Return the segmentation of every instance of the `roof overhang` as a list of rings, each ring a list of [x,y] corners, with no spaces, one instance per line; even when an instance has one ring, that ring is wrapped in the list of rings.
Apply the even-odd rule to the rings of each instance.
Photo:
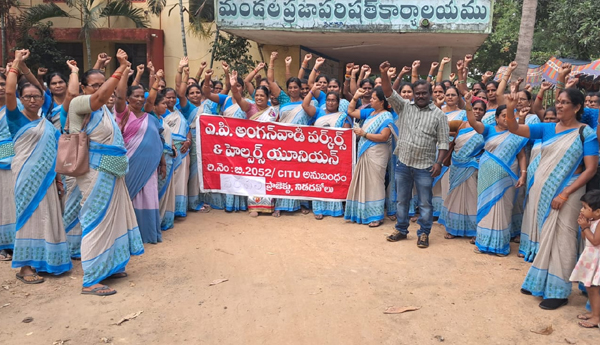
[[[386,60],[397,66],[409,65],[413,60],[420,59],[423,65],[439,60],[441,47],[452,48],[452,56],[455,60],[469,53],[474,53],[491,31],[492,24],[493,2],[488,0],[286,0],[219,0],[215,8],[218,27],[227,32],[253,40],[261,44],[291,46],[300,45],[342,62],[368,63],[372,66]]]

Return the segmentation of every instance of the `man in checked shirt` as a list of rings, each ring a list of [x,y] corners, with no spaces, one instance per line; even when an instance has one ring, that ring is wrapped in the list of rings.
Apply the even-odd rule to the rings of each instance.
[[[429,236],[433,221],[432,190],[434,178],[440,175],[443,160],[448,152],[449,144],[449,128],[445,114],[431,102],[432,87],[426,80],[419,80],[414,83],[414,101],[404,100],[393,88],[387,73],[390,65],[387,61],[380,65],[383,90],[386,98],[398,116],[397,125],[400,132],[394,153],[399,160],[395,163],[395,175],[397,198],[397,220],[394,233],[386,238],[393,243],[407,238],[409,223],[408,213],[410,200],[412,196],[413,185],[416,185],[420,215],[418,222],[420,228],[417,232],[418,240],[416,245],[420,248],[427,248],[429,244]]]

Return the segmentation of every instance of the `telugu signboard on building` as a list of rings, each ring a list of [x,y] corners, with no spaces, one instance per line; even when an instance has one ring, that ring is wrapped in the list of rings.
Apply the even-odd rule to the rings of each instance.
[[[491,22],[493,10],[492,0],[218,0],[216,11],[218,25],[225,29],[274,30],[295,31],[293,30],[326,31],[377,32],[433,32],[446,31],[484,33],[491,33]]]

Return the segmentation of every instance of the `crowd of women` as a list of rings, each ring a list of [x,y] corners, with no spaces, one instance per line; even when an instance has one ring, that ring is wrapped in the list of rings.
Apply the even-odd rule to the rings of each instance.
[[[371,67],[347,64],[344,82],[319,73],[325,59],[317,58],[310,69],[311,54],[306,55],[296,76],[289,71],[293,59],[287,56],[285,91],[275,79],[276,51],[271,54],[269,64],[261,63],[244,78],[223,63],[224,83],[215,79],[214,72],[202,63],[195,77],[191,77],[187,58],[180,59],[173,89],[167,86],[162,69],[156,71],[151,63],[132,68],[124,51],[117,52],[118,67],[108,79],[103,72],[111,58],[101,53],[94,68],[80,75],[76,62],[68,61],[69,77],[40,69],[36,78],[26,65],[29,50],[16,50],[14,61],[0,77],[0,182],[2,205],[0,212],[0,260],[11,260],[19,280],[30,285],[45,281],[37,272],[60,274],[72,269],[72,259],[81,260],[84,273],[82,293],[104,296],[117,292],[101,282],[127,276],[125,269],[131,255],[143,254],[143,244],[162,241],[162,232],[173,227],[175,217],[185,218],[188,211],[208,212],[212,209],[249,212],[254,218],[263,212],[278,217],[284,212],[314,213],[316,220],[329,215],[372,227],[380,226],[386,216],[395,221],[396,199],[393,149],[398,132],[398,115],[391,108],[380,85],[393,79],[392,89],[408,102],[413,101],[413,83],[419,83],[419,61],[401,69],[379,67],[388,78],[370,78]],[[581,197],[595,176],[598,165],[597,112],[575,86],[578,80],[568,78],[571,67],[565,63],[560,69],[553,108],[544,108],[544,97],[553,87],[545,82],[536,96],[527,85],[521,90],[521,80],[509,82],[516,65],[514,61],[499,81],[490,80],[491,72],[468,88],[467,79],[471,54],[456,63],[456,73],[443,81],[443,70],[450,67],[450,58],[432,64],[426,81],[431,85],[431,102],[447,114],[451,146],[440,175],[433,182],[433,212],[447,232],[445,238],[467,237],[475,246],[475,252],[503,256],[510,254],[510,241],[519,242],[519,256],[532,264],[521,289],[522,293],[544,297],[540,307],[553,310],[565,304],[572,288],[569,279],[581,247],[578,219]],[[196,150],[196,119],[202,113],[253,120],[352,129],[358,137],[357,162],[345,202],[313,201],[244,196],[202,192],[199,186]],[[86,133],[89,138],[89,171],[79,176],[65,176],[54,172],[60,133]],[[146,70],[151,74],[147,90],[140,82]],[[416,195],[411,210],[416,216],[419,203]],[[265,79],[259,74],[267,66]],[[411,83],[403,81],[410,72]]]

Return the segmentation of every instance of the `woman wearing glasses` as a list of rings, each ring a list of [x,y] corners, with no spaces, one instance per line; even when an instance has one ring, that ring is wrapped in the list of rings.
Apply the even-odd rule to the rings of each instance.
[[[128,76],[123,74],[128,65],[127,54],[119,48],[117,55],[119,66],[108,81],[100,70],[89,70],[82,75],[81,86],[84,95],[74,98],[71,102],[68,113],[69,131],[75,133],[85,130],[90,141],[89,148],[90,171],[82,176],[77,177],[77,184],[83,195],[83,203],[79,216],[83,233],[81,244],[81,258],[84,275],[82,294],[89,294],[103,296],[115,294],[116,290],[99,283],[109,278],[123,278],[127,276],[125,269],[131,255],[139,255],[145,252],[131,200],[126,186],[124,177],[129,168],[122,134],[113,116],[105,105],[113,93],[120,79]],[[82,126],[87,117],[89,120],[87,126]]]
[[[513,111],[518,101],[518,94],[508,96],[507,122],[509,131],[523,137],[541,140],[541,153],[532,160],[527,171],[530,187],[522,225],[524,231],[538,233],[540,238],[538,251],[529,270],[521,289],[522,294],[544,297],[539,306],[543,309],[556,309],[567,304],[572,287],[569,277],[576,263],[579,226],[577,222],[581,207],[580,199],[584,193],[586,184],[595,174],[598,166],[598,141],[596,131],[580,122],[584,106],[584,96],[575,87],[560,91],[556,104],[558,123],[519,124],[515,118]]]
[[[17,107],[17,84],[19,73],[27,69],[24,62],[31,53],[27,50],[16,50],[12,67],[8,71],[6,83],[6,115],[8,126],[14,147],[14,155],[11,165],[14,183],[14,192],[16,208],[16,231],[12,267],[21,269],[15,276],[25,284],[35,284],[44,282],[44,278],[38,275],[38,271],[57,275],[69,271],[72,267],[62,216],[59,196],[63,191],[61,182],[54,169],[56,158],[59,133],[51,123],[39,117],[38,113],[43,103],[43,93],[39,86],[28,83],[22,84],[18,91],[24,108],[21,112]]]

